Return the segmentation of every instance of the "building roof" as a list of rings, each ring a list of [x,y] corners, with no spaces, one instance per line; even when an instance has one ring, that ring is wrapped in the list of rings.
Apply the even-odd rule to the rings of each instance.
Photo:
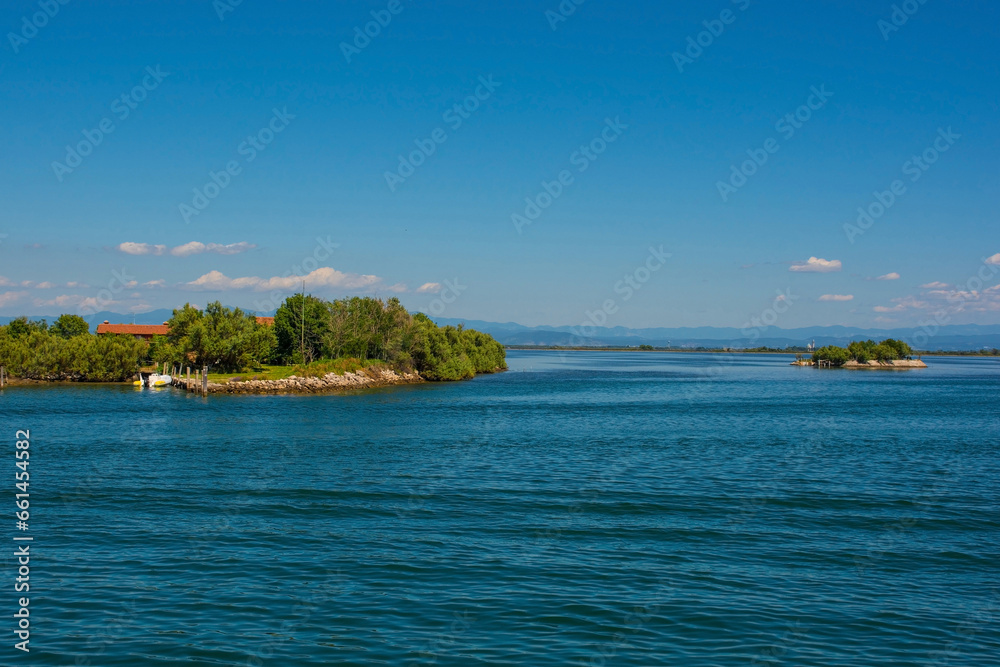
[[[259,325],[266,326],[273,326],[275,318],[271,317],[257,316],[256,320]]]
[[[169,331],[169,326],[165,324],[159,325],[112,324],[105,322],[97,326],[97,334],[117,334],[140,335],[167,335]]]

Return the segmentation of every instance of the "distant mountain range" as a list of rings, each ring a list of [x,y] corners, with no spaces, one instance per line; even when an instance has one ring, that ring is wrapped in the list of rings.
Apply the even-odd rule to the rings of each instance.
[[[577,327],[563,326],[544,326],[530,327],[511,322],[505,323],[447,318],[432,318],[440,325],[463,325],[487,333],[506,345],[574,346],[627,346],[650,345],[657,347],[725,347],[742,348],[763,346],[781,348],[806,345],[815,340],[817,346],[847,344],[853,340],[896,338],[905,340],[918,349],[935,350],[975,350],[985,348],[1000,348],[1000,325],[943,325],[932,337],[918,328],[872,329],[838,326],[826,326],[786,329],[771,327],[760,329],[755,337],[752,331],[735,328],[702,327],[654,328],[596,327],[583,336]],[[98,313],[89,319],[93,331],[104,319],[114,323],[159,324],[172,317],[172,309],[160,309],[144,313],[124,314],[107,311]],[[46,319],[51,323],[58,316],[32,316],[32,319]],[[13,317],[0,317],[0,324],[7,324]],[[266,316],[274,313],[258,313]]]
[[[514,323],[503,323],[445,318],[434,318],[439,325],[459,324],[488,333],[505,345],[616,346],[652,345],[656,347],[729,347],[740,348],[766,346],[771,347],[805,346],[814,340],[817,346],[832,345],[845,346],[853,340],[896,338],[906,340],[919,349],[936,350],[971,350],[1000,347],[1000,325],[943,325],[931,336],[919,328],[877,329],[837,326],[811,327],[792,329],[769,327],[754,331],[734,328],[699,327],[630,329],[623,327],[598,327],[582,332],[577,327],[561,326],[545,326],[529,327]]]

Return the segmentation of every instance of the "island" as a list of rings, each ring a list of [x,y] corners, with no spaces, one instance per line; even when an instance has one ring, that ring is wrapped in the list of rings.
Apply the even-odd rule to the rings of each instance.
[[[851,342],[847,348],[835,346],[825,346],[813,352],[810,359],[805,359],[798,355],[792,365],[811,366],[821,368],[872,369],[895,369],[926,368],[926,364],[920,359],[913,359],[914,352],[905,341],[887,339],[877,343],[872,340]]]
[[[86,320],[76,315],[62,315],[52,325],[22,317],[0,328],[0,364],[10,384],[37,382],[128,382],[137,380],[144,369],[164,369],[172,373],[175,387],[193,389],[191,377],[207,367],[209,374],[199,378],[207,393],[275,393],[332,391],[431,381],[456,381],[507,369],[505,348],[489,335],[459,326],[439,327],[423,313],[410,314],[396,298],[354,297],[331,301],[300,293],[286,299],[271,318],[212,302],[203,310],[187,304],[161,326],[147,327],[152,333],[134,325],[110,326],[105,322],[93,335]]]

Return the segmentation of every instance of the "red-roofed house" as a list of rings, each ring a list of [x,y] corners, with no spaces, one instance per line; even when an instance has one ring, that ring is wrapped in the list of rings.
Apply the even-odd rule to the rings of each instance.
[[[275,318],[274,317],[256,316],[256,320],[259,325],[264,326],[273,326]]]
[[[156,335],[167,335],[169,331],[169,325],[165,322],[161,325],[110,324],[107,320],[97,326],[96,334],[119,334],[132,335],[139,339],[146,340],[150,340]]]

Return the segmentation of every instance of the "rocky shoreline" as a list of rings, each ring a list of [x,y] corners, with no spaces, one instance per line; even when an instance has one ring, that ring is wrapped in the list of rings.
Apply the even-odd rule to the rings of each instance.
[[[921,360],[895,360],[887,362],[882,362],[874,360],[864,363],[852,360],[845,363],[837,368],[854,369],[885,369],[892,370],[896,369],[927,368],[926,363]],[[817,366],[816,362],[809,360],[797,360],[790,365],[803,366]]]
[[[325,393],[338,391],[422,383],[427,381],[417,373],[401,373],[387,369],[364,369],[354,372],[348,372],[342,375],[331,373],[321,377],[303,377],[293,376],[278,380],[234,380],[224,383],[209,382],[207,386],[209,394],[270,394],[293,393]],[[198,392],[201,388],[192,378],[189,387],[187,379],[177,377],[171,385],[179,389]]]

